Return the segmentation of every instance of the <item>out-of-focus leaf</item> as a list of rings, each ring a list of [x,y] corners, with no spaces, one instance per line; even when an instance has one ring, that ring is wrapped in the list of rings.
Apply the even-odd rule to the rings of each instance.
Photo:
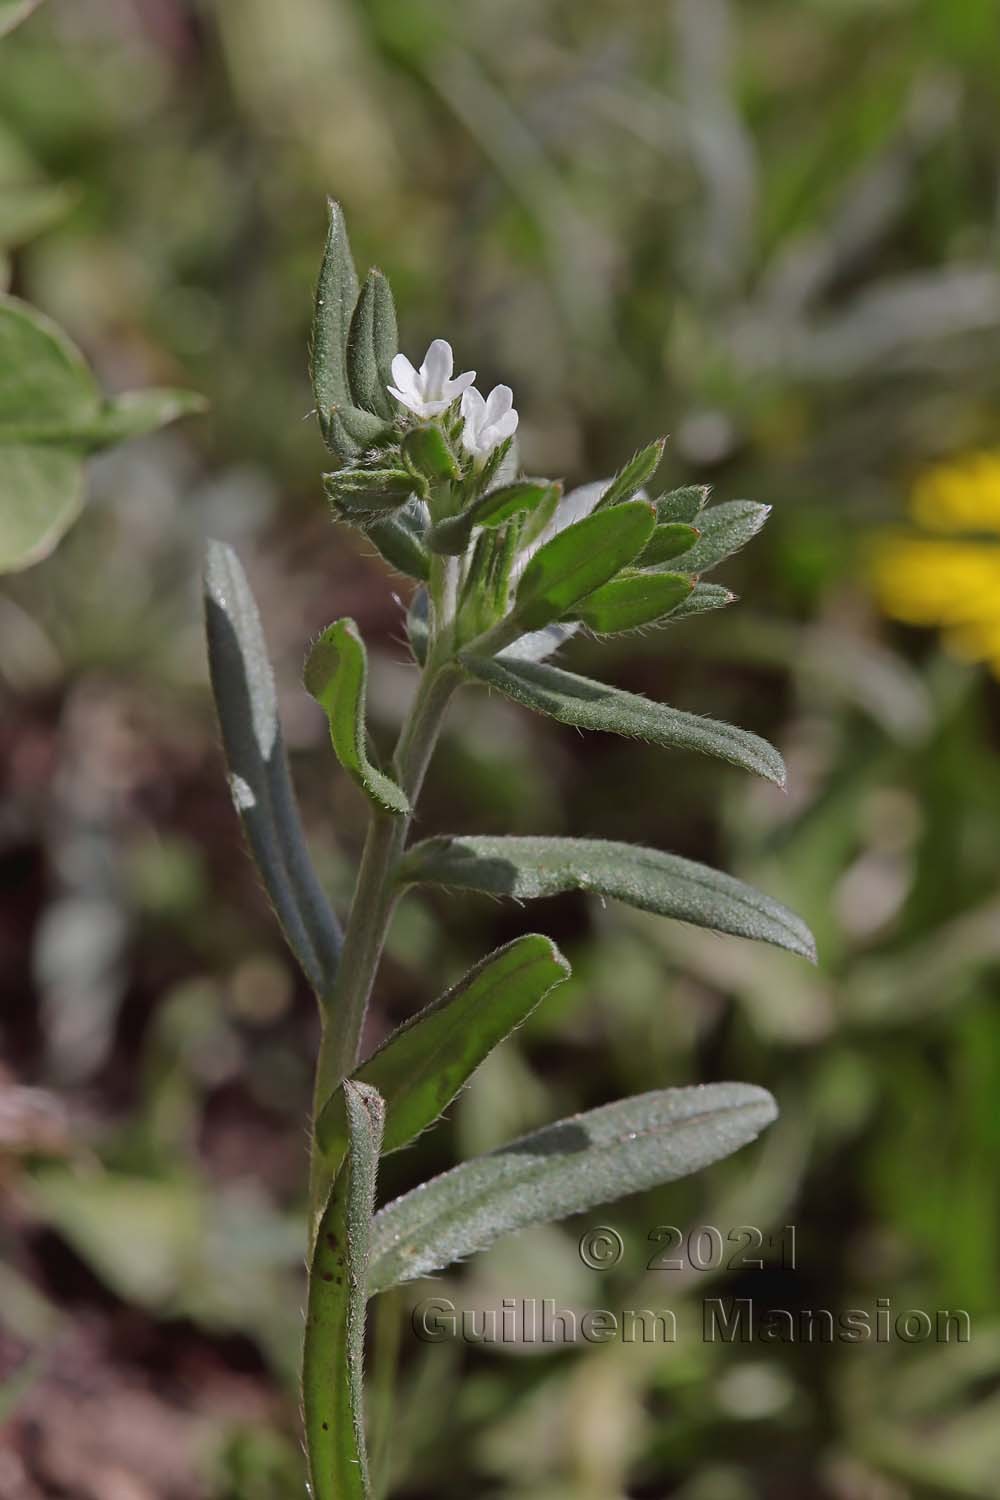
[[[327,420],[330,408],[351,405],[352,401],[347,372],[346,351],[351,319],[358,296],[358,281],[352,257],[342,209],[335,201],[329,200],[327,238],[316,291],[310,346],[309,363],[311,381],[322,428],[327,432]]]
[[[367,657],[363,640],[354,621],[345,618],[329,626],[312,645],[305,663],[304,680],[307,690],[320,703],[327,715],[333,747],[341,765],[375,803],[389,812],[402,814],[409,813],[409,802],[395,782],[370,763],[365,748],[366,729],[365,724],[367,677]]]
[[[363,1414],[363,1356],[370,1241],[376,1177],[384,1120],[384,1105],[375,1089],[348,1080],[343,1087],[348,1127],[348,1154],[345,1167],[334,1182],[316,1234],[310,1274],[303,1373],[303,1402],[313,1500],[366,1500],[370,1496]]]
[[[368,1286],[371,1294],[441,1269],[494,1243],[500,1236],[554,1220],[687,1176],[749,1144],[777,1115],[776,1103],[767,1091],[747,1084],[723,1083],[643,1094],[559,1121],[515,1141],[489,1155],[472,1159],[389,1204],[375,1216]]]
[[[610,635],[656,623],[672,613],[692,592],[694,582],[688,575],[675,573],[641,573],[635,572],[616,577],[584,599],[575,613],[581,622],[597,634]]]
[[[746,545],[764,525],[772,507],[747,500],[736,500],[711,507],[703,512],[698,520],[699,538],[690,550],[673,558],[673,568],[696,574],[703,574]]]
[[[521,1024],[549,990],[569,976],[569,966],[549,938],[537,934],[524,936],[486,957],[443,996],[405,1023],[351,1076],[376,1088],[387,1105],[383,1152],[400,1149],[437,1119],[489,1052],[514,1029]],[[317,1137],[332,1172],[336,1172],[347,1145],[347,1121],[343,1088],[339,1087],[322,1111],[317,1124]]]
[[[429,598],[426,588],[421,587],[415,591],[407,612],[406,621],[407,637],[415,661],[421,666],[425,663],[429,638]]]
[[[443,837],[418,842],[402,859],[397,875],[401,884],[426,883],[518,899],[534,899],[576,890],[618,899],[636,907],[721,932],[767,942],[815,961],[814,939],[803,921],[782,905],[735,878],[698,863],[652,849],[611,841],[538,837]]]
[[[464,656],[462,665],[473,677],[527,707],[574,726],[640,738],[664,747],[693,750],[722,759],[784,786],[785,770],[781,756],[768,742],[748,731],[674,708],[546,664]]]
[[[391,377],[391,362],[398,350],[398,336],[394,303],[389,283],[381,271],[374,268],[369,271],[350,320],[346,349],[346,360],[349,383],[354,404],[383,418],[392,419],[393,410],[387,387]]]
[[[79,192],[71,184],[38,182],[12,183],[1,182],[0,187],[0,248],[15,248],[34,238],[66,215],[78,199]]]
[[[654,528],[654,510],[648,502],[628,501],[611,509],[593,514],[559,532],[532,556],[525,569],[518,587],[514,615],[525,630],[535,631],[567,614],[573,605],[611,579],[633,560],[647,543]]]
[[[42,0],[0,0],[0,38],[19,24],[33,12]]]
[[[309,857],[290,779],[278,717],[275,688],[257,609],[242,567],[232,549],[215,541],[208,545],[205,570],[206,625],[210,671],[235,806],[268,895],[293,953],[319,997],[331,993],[340,951],[340,931]]]
[[[647,483],[656,471],[662,459],[666,439],[659,439],[638,452],[613,477],[596,504],[595,510],[599,511],[632,499]]]

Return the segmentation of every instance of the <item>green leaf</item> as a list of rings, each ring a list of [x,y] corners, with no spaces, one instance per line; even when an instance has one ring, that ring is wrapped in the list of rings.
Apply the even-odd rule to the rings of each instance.
[[[414,496],[394,513],[370,518],[364,517],[365,533],[390,565],[407,576],[427,582],[430,572],[430,557],[425,542],[427,522],[425,508]]]
[[[630,905],[717,931],[771,943],[815,961],[815,946],[809,930],[797,915],[739,880],[695,862],[656,850],[611,841],[536,837],[436,837],[417,844],[404,855],[397,872],[400,884],[424,883],[518,899],[534,899],[576,890],[621,900]]]
[[[699,531],[694,526],[681,522],[670,522],[663,524],[658,524],[649,542],[636,562],[638,567],[647,567],[664,563],[691,549],[698,539]]]
[[[592,514],[559,532],[530,559],[521,578],[514,611],[517,622],[526,630],[535,630],[569,613],[573,605],[611,579],[633,560],[648,542],[654,528],[654,510],[648,502],[630,501],[609,510]]]
[[[330,408],[352,405],[346,365],[346,351],[351,319],[358,296],[358,283],[341,206],[333,200],[328,200],[328,232],[316,292],[309,353],[310,377],[322,428],[326,434]]]
[[[684,712],[625,691],[580,677],[549,664],[463,656],[462,665],[471,676],[527,707],[569,725],[639,738],[663,747],[697,751],[721,759],[759,775],[783,787],[786,770],[780,755],[768,742],[747,731],[711,719]]]
[[[0,36],[4,35],[18,25],[32,13],[40,3],[40,0],[0,0]]]
[[[369,1275],[370,1295],[431,1273],[487,1248],[503,1235],[562,1218],[688,1176],[748,1145],[777,1115],[776,1103],[767,1091],[744,1083],[722,1083],[647,1093],[564,1119],[512,1142],[486,1156],[474,1158],[393,1201],[374,1217]]]
[[[303,1368],[303,1402],[312,1500],[367,1500],[370,1495],[363,1413],[363,1359],[369,1261],[376,1178],[384,1119],[384,1105],[375,1089],[348,1081],[344,1086],[349,1142],[347,1164],[334,1183],[317,1231],[310,1270]]]
[[[320,703],[327,715],[334,750],[341,765],[375,803],[387,811],[402,815],[411,811],[405,795],[392,779],[371,765],[365,749],[365,725],[367,670],[366,649],[353,619],[344,618],[329,626],[312,645],[305,662],[304,681],[308,692]]]
[[[21,569],[47,556],[81,511],[84,497],[82,454],[162,423],[201,399],[178,392],[137,392],[106,402],[80,352],[53,322],[15,297],[0,296],[0,572]]]
[[[663,524],[674,522],[695,523],[706,505],[710,492],[710,485],[689,485],[681,487],[661,496],[655,501],[658,523]]]
[[[354,460],[368,449],[377,446],[391,435],[392,429],[384,420],[374,414],[348,404],[330,407],[326,415],[324,434],[327,445],[340,461],[346,463]]]
[[[688,575],[675,573],[623,573],[587,596],[573,613],[580,621],[597,634],[609,635],[657,623],[678,607],[693,590],[693,581]]]
[[[688,596],[670,615],[667,623],[673,624],[681,619],[726,607],[736,601],[737,595],[723,586],[699,581]]]
[[[0,246],[7,250],[24,244],[63,218],[77,202],[80,196],[79,190],[71,184],[39,182],[5,182],[0,189]]]
[[[210,670],[234,803],[263,883],[291,949],[320,998],[331,993],[340,951],[340,930],[310,861],[290,779],[277,711],[275,687],[258,614],[246,577],[233,550],[213,541],[207,548],[205,575],[206,624]]]
[[[411,428],[405,435],[401,445],[404,458],[418,475],[430,481],[457,480],[460,474],[458,463],[441,428],[435,422]]]
[[[388,420],[393,418],[394,412],[387,388],[391,375],[391,362],[398,351],[398,337],[395,310],[390,286],[382,272],[373,268],[368,273],[350,321],[346,351],[346,363],[351,394],[355,405]]]
[[[323,485],[328,498],[346,518],[363,518],[366,513],[395,509],[404,504],[413,492],[415,480],[407,470],[392,468],[371,469],[367,468],[344,468],[323,476]]]
[[[170,388],[150,388],[127,392],[107,402],[89,430],[80,434],[86,437],[87,451],[95,451],[137,437],[145,435],[184,416],[201,413],[207,409],[207,401],[197,392]]]
[[[597,503],[594,511],[600,511],[632,499],[646,484],[656,471],[662,459],[666,439],[662,438],[636,453],[628,463],[615,474]]]
[[[691,549],[673,560],[673,567],[695,574],[706,573],[748,543],[764,525],[772,507],[745,500],[736,500],[711,507],[702,513],[698,523],[700,537]]]
[[[387,1105],[383,1153],[402,1148],[437,1119],[491,1050],[521,1023],[549,991],[568,977],[571,969],[549,938],[537,934],[521,937],[482,960],[443,996],[403,1024],[351,1077],[375,1087]],[[347,1121],[343,1088],[338,1088],[321,1112],[315,1133],[332,1172],[336,1172],[347,1146]]]
[[[432,528],[429,538],[429,546],[436,552],[455,555],[463,554],[475,527],[498,528],[516,515],[535,511],[539,506],[550,515],[561,493],[561,486],[543,481],[523,480],[499,487],[483,495],[458,515],[440,521]]]

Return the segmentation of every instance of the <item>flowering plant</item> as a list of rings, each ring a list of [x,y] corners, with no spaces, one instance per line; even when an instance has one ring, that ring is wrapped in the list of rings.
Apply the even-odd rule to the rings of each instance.
[[[408,888],[422,883],[525,900],[577,889],[813,958],[812,936],[795,914],[734,878],[658,850],[594,839],[440,836],[409,843],[410,820],[450,701],[460,687],[479,683],[566,724],[643,738],[660,746],[705,752],[781,783],[785,775],[779,753],[755,735],[577,676],[547,660],[576,630],[606,636],[669,622],[730,603],[732,594],[701,576],[755,535],[768,509],[744,500],[711,506],[699,485],[649,496],[664,444],[654,441],[609,480],[564,495],[558,482],[522,475],[514,445],[518,417],[506,385],[482,397],[471,371],[455,376],[451,346],[435,339],[418,370],[399,352],[392,292],[377,269],[359,287],[340,210],[333,204],[317,293],[310,363],[319,423],[335,464],[323,481],[336,518],[363,530],[389,564],[416,582],[407,622],[417,686],[389,767],[371,762],[365,730],[367,663],[364,643],[352,619],[337,620],[314,641],[305,664],[305,685],[326,711],[335,756],[370,801],[370,822],[349,916],[342,930],[313,871],[292,794],[259,618],[239,563],[229,549],[212,543],[205,573],[210,666],[236,806],[285,936],[318,996],[323,1031],[316,1067],[303,1397],[311,1487],[315,1500],[371,1495],[362,1406],[363,1333],[367,1298],[484,1249],[500,1236],[689,1174],[747,1144],[774,1118],[777,1106],[765,1090],[739,1082],[659,1091],[592,1110],[465,1163],[374,1211],[379,1155],[398,1149],[435,1121],[481,1062],[570,971],[547,937],[527,934],[492,954],[364,1060],[358,1056],[364,1018],[394,905]]]

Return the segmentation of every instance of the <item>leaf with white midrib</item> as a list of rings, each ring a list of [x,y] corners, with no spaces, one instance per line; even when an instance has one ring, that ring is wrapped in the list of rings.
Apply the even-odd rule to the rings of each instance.
[[[621,900],[635,907],[724,933],[764,941],[815,961],[815,944],[806,924],[790,910],[745,883],[705,865],[661,851],[613,841],[540,837],[444,836],[414,844],[401,861],[397,876],[401,884],[426,883],[518,899],[536,899],[574,890]]]
[[[512,1142],[489,1155],[471,1159],[385,1206],[374,1218],[368,1285],[371,1294],[441,1269],[473,1253],[487,1249],[502,1235],[556,1220],[689,1175],[749,1144],[778,1114],[773,1098],[765,1090],[748,1084],[725,1083],[647,1093],[565,1119]]]
[[[461,662],[470,675],[528,708],[547,715],[567,725],[639,738],[663,747],[692,750],[711,755],[762,776],[780,786],[785,784],[785,768],[780,755],[768,742],[754,734],[718,721],[688,713],[617,688],[587,679],[548,664],[464,655]]]

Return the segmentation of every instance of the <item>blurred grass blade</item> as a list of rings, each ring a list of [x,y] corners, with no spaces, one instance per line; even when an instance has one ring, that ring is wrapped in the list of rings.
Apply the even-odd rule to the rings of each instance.
[[[529,708],[573,726],[639,738],[663,747],[695,751],[716,757],[784,786],[785,770],[781,756],[767,741],[745,730],[668,706],[599,682],[595,682],[547,664],[498,658],[462,657],[462,665],[471,676]]]
[[[457,985],[394,1032],[352,1078],[375,1087],[387,1105],[383,1152],[398,1150],[436,1120],[491,1050],[524,1020],[547,993],[569,975],[569,966],[549,938],[536,934],[523,936],[479,962]],[[348,1126],[343,1089],[339,1087],[321,1112],[315,1131],[331,1172],[336,1172],[346,1150]]]
[[[384,1207],[374,1220],[369,1279],[370,1294],[441,1269],[492,1244],[502,1235],[556,1220],[692,1174],[748,1145],[778,1114],[773,1098],[764,1089],[740,1083],[720,1083],[644,1094],[559,1121],[433,1179]]]
[[[806,925],[791,911],[739,880],[701,864],[653,849],[604,840],[537,837],[441,837],[418,843],[402,858],[398,873],[401,884],[424,883],[518,899],[534,899],[576,890],[617,899],[639,908],[724,933],[765,941],[815,961],[815,943]]]
[[[305,662],[304,681],[307,691],[320,703],[327,715],[333,748],[341,765],[375,803],[389,812],[403,815],[410,811],[408,799],[394,781],[371,764],[365,749],[365,720],[367,677],[367,658],[364,644],[354,620],[345,618],[329,626],[312,645]]]
[[[303,1402],[313,1500],[367,1500],[370,1495],[363,1417],[363,1357],[370,1242],[376,1180],[384,1119],[384,1105],[375,1089],[348,1081],[344,1086],[348,1140],[347,1162],[333,1186],[317,1231],[310,1274],[303,1368]]]
[[[595,506],[595,512],[606,509],[632,499],[647,483],[656,471],[662,459],[666,438],[658,440],[636,453],[628,463],[614,475]]]
[[[746,545],[763,527],[771,511],[770,506],[747,500],[736,500],[711,507],[703,512],[698,520],[699,538],[690,550],[674,558],[672,564],[674,568],[695,574],[703,574]]]
[[[222,543],[208,543],[205,571],[206,624],[210,672],[234,802],[267,893],[292,951],[320,998],[331,993],[340,950],[340,931],[311,863],[292,788],[278,719],[275,689],[258,613],[244,573],[234,551]]]
[[[691,594],[694,582],[687,574],[634,572],[616,577],[584,599],[575,613],[581,622],[597,634],[610,635],[655,624],[667,616]]]
[[[326,435],[328,413],[333,406],[352,405],[346,365],[346,351],[351,319],[358,296],[358,281],[352,257],[342,209],[335,201],[329,199],[327,239],[316,292],[310,344],[309,365],[311,382],[322,429]]]
[[[387,387],[391,374],[391,362],[398,350],[398,336],[395,309],[389,284],[382,272],[374,268],[369,271],[350,320],[346,349],[347,373],[353,404],[386,419],[393,418],[393,410]]]
[[[588,516],[559,532],[530,559],[520,581],[514,611],[517,621],[528,631],[535,631],[567,614],[573,605],[611,579],[633,560],[647,543],[654,529],[654,510],[648,502],[633,501]]]

